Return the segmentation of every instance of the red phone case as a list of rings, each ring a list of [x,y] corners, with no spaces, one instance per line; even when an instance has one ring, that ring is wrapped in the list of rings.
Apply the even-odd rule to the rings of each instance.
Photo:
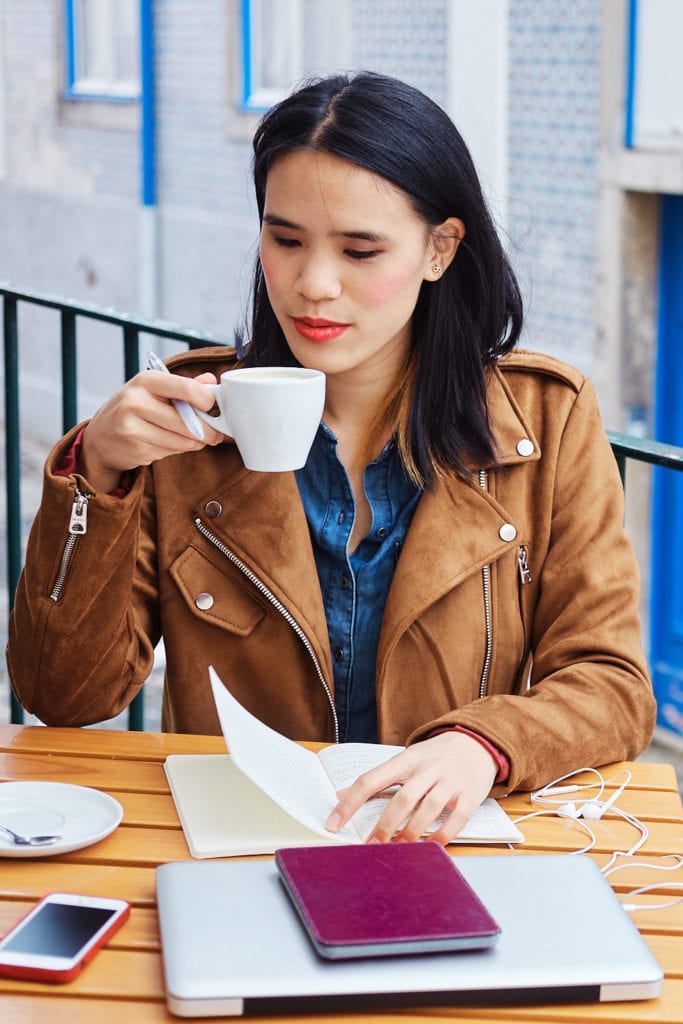
[[[322,956],[333,959],[447,951],[488,947],[498,939],[500,928],[444,849],[435,842],[308,847],[280,849],[274,854],[280,875],[315,947]]]
[[[91,961],[95,955],[127,920],[130,914],[130,905],[127,905],[121,915],[113,919],[109,926],[94,946],[69,971],[52,970],[48,968],[23,965],[8,964],[0,962],[0,977],[22,980],[42,981],[52,983],[66,983],[74,979],[81,972],[85,965]],[[20,927],[24,920],[49,898],[45,897],[33,907],[1,938],[5,938]]]

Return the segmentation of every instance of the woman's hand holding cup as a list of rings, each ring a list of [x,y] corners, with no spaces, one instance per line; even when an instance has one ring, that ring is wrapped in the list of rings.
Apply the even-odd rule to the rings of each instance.
[[[210,426],[204,429],[205,437],[202,441],[191,433],[172,404],[173,400],[185,401],[200,411],[207,412],[214,405],[214,394],[205,384],[216,384],[216,377],[208,372],[193,379],[174,374],[164,374],[153,371],[144,371],[133,378],[120,389],[94,414],[84,433],[78,469],[94,489],[107,493],[117,488],[122,473],[153,462],[166,456],[201,449],[207,444],[216,445],[223,441],[224,434]]]

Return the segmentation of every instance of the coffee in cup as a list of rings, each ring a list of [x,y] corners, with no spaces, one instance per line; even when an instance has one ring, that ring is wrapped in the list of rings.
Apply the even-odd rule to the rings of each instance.
[[[214,392],[219,414],[215,416],[198,410],[198,414],[211,426],[234,439],[247,469],[265,472],[277,472],[300,469],[305,463],[322,416],[325,393],[325,376],[322,372],[301,367],[251,367],[224,372],[219,383],[204,385]]]

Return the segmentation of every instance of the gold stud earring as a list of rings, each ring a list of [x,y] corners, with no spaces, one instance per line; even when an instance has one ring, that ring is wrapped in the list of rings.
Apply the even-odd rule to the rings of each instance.
[[[435,262],[431,268],[432,273],[435,277],[439,277],[442,272],[442,268],[440,264]]]

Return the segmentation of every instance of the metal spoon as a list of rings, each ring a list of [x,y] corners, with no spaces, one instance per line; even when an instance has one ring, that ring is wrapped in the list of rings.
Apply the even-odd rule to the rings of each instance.
[[[26,837],[18,834],[7,827],[0,824],[0,830],[8,835],[17,846],[38,846],[51,845],[59,841],[63,837],[60,835],[42,835]]]

